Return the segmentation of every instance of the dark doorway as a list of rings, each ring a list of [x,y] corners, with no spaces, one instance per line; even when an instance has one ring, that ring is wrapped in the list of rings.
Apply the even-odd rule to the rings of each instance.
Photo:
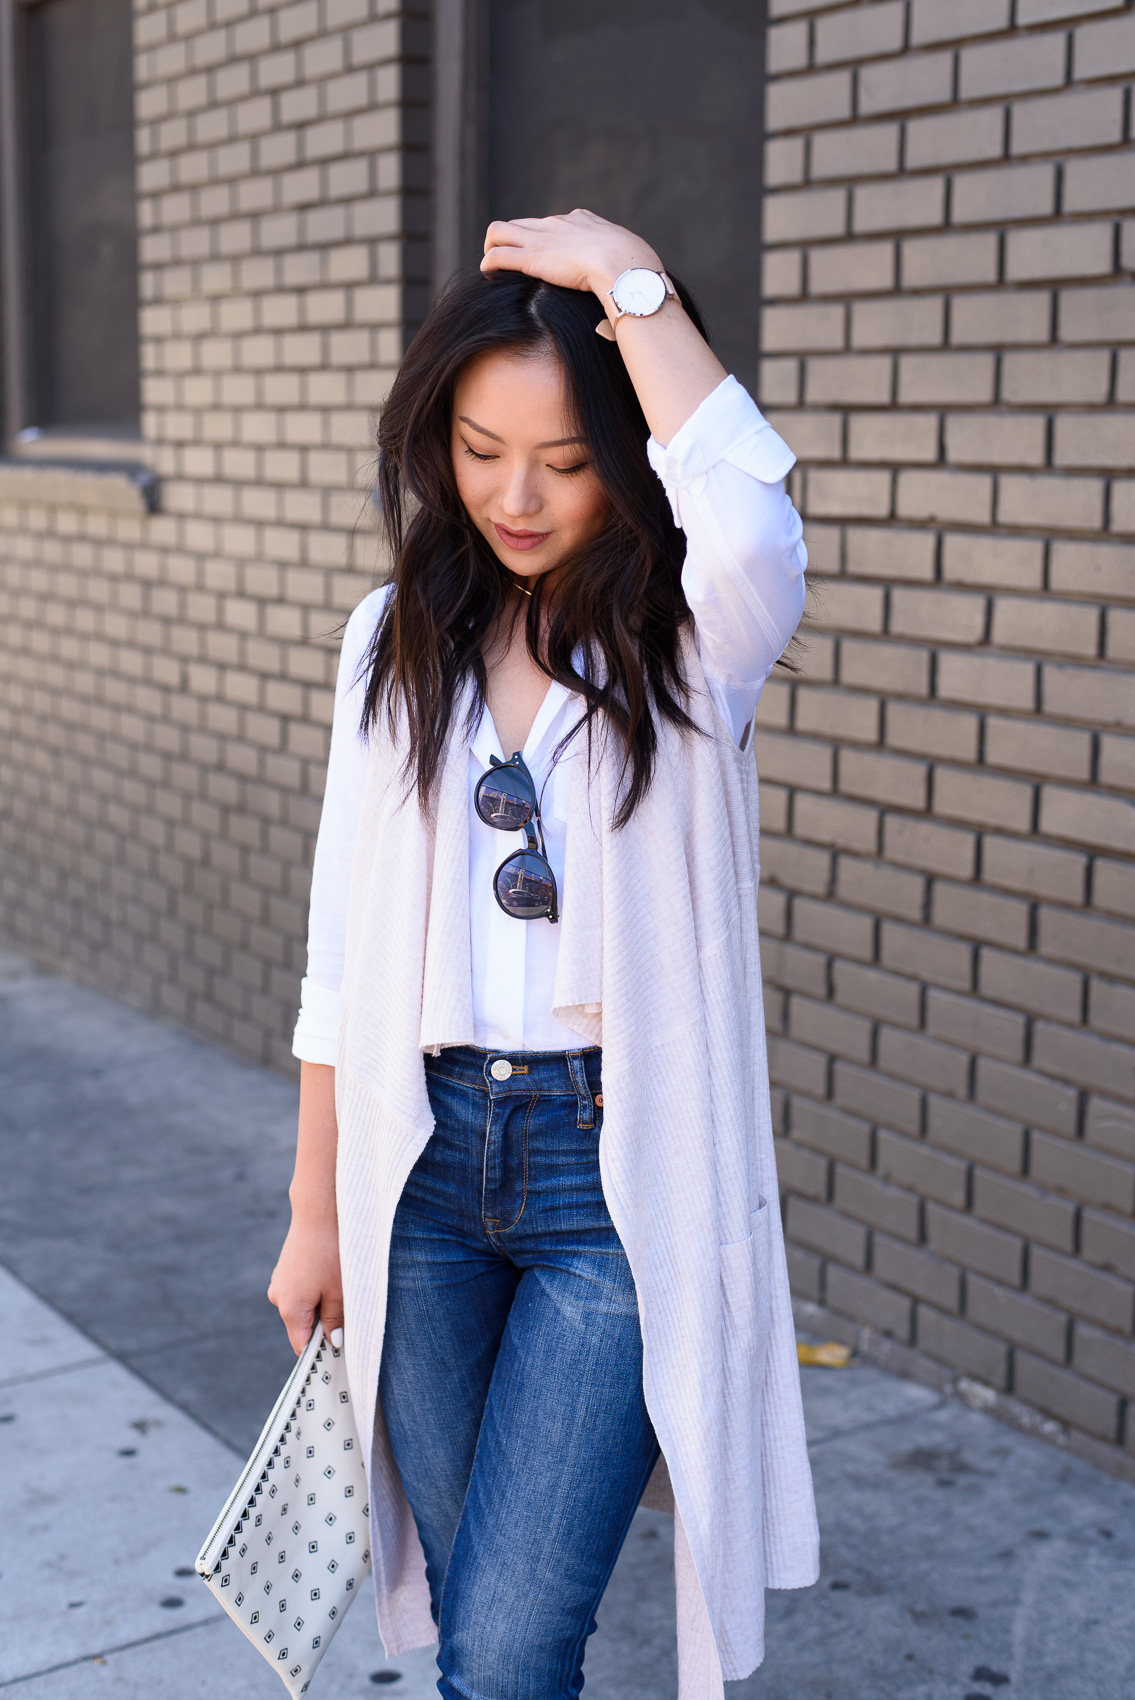
[[[764,0],[488,0],[485,189],[482,204],[490,218],[548,214],[583,205],[644,235],[696,295],[724,363],[753,388],[757,366],[765,7]]]

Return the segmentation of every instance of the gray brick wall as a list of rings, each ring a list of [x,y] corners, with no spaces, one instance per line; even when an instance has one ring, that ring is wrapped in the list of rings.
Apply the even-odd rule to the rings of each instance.
[[[818,1320],[850,1339],[858,1326],[1061,1422],[1072,1447],[1129,1474],[1135,1465],[1135,989],[1135,217],[1135,158],[1130,139],[1135,10],[1122,0],[771,0],[762,403],[801,457],[793,488],[805,517],[815,588],[803,674],[766,689],[757,744],[763,795],[763,909],[775,1103],[795,1289]]]
[[[375,409],[426,299],[427,27],[414,0],[138,0],[135,23],[144,432],[161,479],[160,512],[148,517],[63,505],[0,507],[0,899],[5,937],[19,948],[254,1056],[287,1066],[306,928],[307,882],[323,778],[340,621],[371,584],[377,563],[366,495]]]

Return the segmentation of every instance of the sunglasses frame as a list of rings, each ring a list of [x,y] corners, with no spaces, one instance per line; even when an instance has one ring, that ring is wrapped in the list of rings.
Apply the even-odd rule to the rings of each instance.
[[[558,922],[558,890],[554,874],[546,853],[540,809],[535,784],[521,753],[516,751],[508,762],[490,755],[490,767],[479,777],[474,794],[474,803],[479,819],[495,829],[505,831],[524,830],[527,842],[525,850],[513,852],[500,863],[493,876],[493,894],[498,905],[510,919],[526,920],[545,919],[554,924]],[[542,862],[547,872],[552,894],[549,904],[541,915],[517,916],[502,902],[497,889],[497,882],[502,872],[521,855],[532,855]],[[524,781],[529,793],[530,816],[519,828],[487,818],[481,807],[484,784],[505,768],[514,770]]]

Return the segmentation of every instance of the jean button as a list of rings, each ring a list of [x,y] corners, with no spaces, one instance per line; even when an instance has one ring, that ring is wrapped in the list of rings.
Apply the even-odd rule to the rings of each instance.
[[[489,1072],[494,1079],[502,1082],[508,1080],[513,1072],[512,1064],[506,1059],[498,1057],[490,1066]]]

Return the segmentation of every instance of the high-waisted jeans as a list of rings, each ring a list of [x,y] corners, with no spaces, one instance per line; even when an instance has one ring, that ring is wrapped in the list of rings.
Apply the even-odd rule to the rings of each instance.
[[[395,1458],[424,1548],[433,1612],[439,1628],[439,1690],[446,1700],[574,1700],[581,1690],[584,1643],[658,1450],[642,1391],[642,1349],[634,1282],[603,1198],[599,1169],[601,1052],[503,1053],[456,1047],[426,1060],[427,1082],[436,1127],[404,1190],[394,1221],[380,1399]]]

